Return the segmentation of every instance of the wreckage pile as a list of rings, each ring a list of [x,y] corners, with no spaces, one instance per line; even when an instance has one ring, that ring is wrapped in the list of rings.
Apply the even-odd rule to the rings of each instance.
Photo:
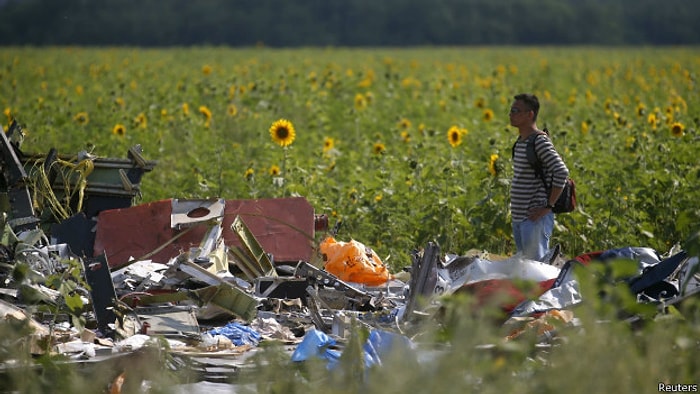
[[[169,352],[198,359],[208,372],[200,378],[226,382],[234,377],[233,360],[243,360],[263,341],[276,341],[290,346],[290,361],[300,362],[313,358],[327,360],[330,369],[337,365],[343,344],[359,325],[369,331],[364,354],[365,366],[381,365],[381,359],[390,348],[414,349],[411,336],[421,323],[438,315],[442,299],[453,294],[469,294],[480,308],[497,298],[503,324],[512,328],[507,339],[512,340],[528,329],[536,329],[544,342],[554,336],[552,325],[536,323],[550,318],[577,325],[572,308],[583,301],[576,275],[577,267],[633,263],[633,268],[623,279],[638,302],[658,306],[659,311],[699,294],[698,258],[677,247],[664,256],[649,248],[631,247],[595,252],[568,259],[557,253],[543,262],[477,253],[462,255],[444,254],[434,242],[415,252],[405,272],[391,273],[372,249],[355,240],[337,241],[337,228],[329,230],[327,217],[317,214],[304,198],[241,200],[210,199],[166,200],[132,206],[142,176],[156,165],[142,158],[138,145],[129,150],[127,160],[101,159],[85,155],[65,159],[51,151],[46,157],[25,155],[12,140],[13,130],[2,136],[2,165],[5,197],[0,248],[0,313],[4,324],[22,324],[30,329],[21,347],[33,356],[59,355],[77,363],[105,360],[137,351],[156,338],[166,339]],[[35,210],[37,186],[28,180],[39,176],[46,180],[41,212]],[[10,374],[16,361],[3,355],[3,373]],[[117,368],[108,379],[113,388],[125,375]],[[535,283],[526,292],[518,283]],[[640,316],[625,316],[632,321]]]

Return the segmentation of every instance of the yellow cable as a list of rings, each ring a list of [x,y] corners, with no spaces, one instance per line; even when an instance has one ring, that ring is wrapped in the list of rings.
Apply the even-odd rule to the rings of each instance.
[[[60,159],[57,159],[50,164],[49,172],[57,166],[57,173],[61,178],[64,189],[64,202],[59,201],[48,178],[47,172],[44,167],[45,159],[37,159],[34,163],[30,172],[30,184],[33,190],[33,201],[37,210],[41,210],[47,206],[51,209],[53,214],[56,219],[61,220],[69,218],[74,213],[71,208],[71,200],[78,194],[76,212],[80,212],[83,206],[83,202],[87,185],[87,179],[94,169],[94,162],[88,158],[76,163]],[[73,189],[71,180],[75,178],[75,187]]]

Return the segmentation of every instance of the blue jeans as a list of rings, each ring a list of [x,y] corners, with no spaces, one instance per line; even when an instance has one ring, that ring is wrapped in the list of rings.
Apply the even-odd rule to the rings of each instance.
[[[549,249],[549,241],[553,232],[554,220],[554,214],[549,212],[534,222],[528,219],[518,222],[513,222],[513,234],[516,246],[517,252],[522,252],[523,257],[534,260],[539,261],[546,255]]]

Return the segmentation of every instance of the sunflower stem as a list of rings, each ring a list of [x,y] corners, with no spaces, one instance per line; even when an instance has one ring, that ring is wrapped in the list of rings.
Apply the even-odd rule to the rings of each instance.
[[[283,182],[282,181],[283,189],[283,197],[286,197],[286,168],[286,164],[288,157],[288,147],[284,145],[283,150],[283,157],[281,170],[280,177],[282,178]]]

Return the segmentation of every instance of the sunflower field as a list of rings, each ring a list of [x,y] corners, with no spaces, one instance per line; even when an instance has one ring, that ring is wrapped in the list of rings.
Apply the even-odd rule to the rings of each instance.
[[[698,252],[700,163],[696,157],[700,147],[699,51],[695,48],[490,47],[383,49],[306,48],[292,49],[199,47],[163,49],[50,47],[0,47],[0,103],[5,131],[14,119],[25,131],[21,147],[24,153],[45,153],[55,148],[59,154],[74,155],[84,151],[100,157],[124,158],[132,145],[141,145],[144,157],[159,164],[141,180],[141,196],[134,204],[172,198],[206,198],[247,199],[304,196],[319,214],[328,214],[331,226],[341,223],[337,239],[355,239],[372,248],[394,272],[410,265],[410,252],[436,240],[444,252],[459,254],[475,249],[506,255],[514,253],[509,214],[510,153],[518,131],[508,125],[508,113],[514,94],[534,92],[542,103],[537,126],[547,129],[577,183],[578,209],[573,213],[557,215],[553,242],[561,244],[567,256],[629,245],[651,247],[663,254],[679,244]],[[437,326],[424,336],[439,342],[420,355],[432,359],[419,367],[406,357],[396,368],[369,370],[370,384],[363,383],[356,356],[341,359],[348,373],[328,378],[323,365],[293,366],[280,346],[270,346],[243,392],[397,392],[456,393],[471,392],[659,392],[676,384],[698,384],[698,302],[694,299],[633,329],[622,318],[618,305],[640,314],[636,299],[600,277],[582,277],[582,294],[607,294],[607,298],[588,297],[575,314],[586,329],[564,338],[562,346],[535,350],[535,337],[503,343],[504,327],[489,324],[493,317],[467,313],[469,299],[447,298]],[[20,371],[23,387],[42,387],[51,392],[97,392],[94,374],[55,361],[42,359],[45,369]],[[150,378],[152,392],[168,392],[169,385],[187,380],[186,370],[162,368],[172,363],[159,351],[136,368]],[[22,333],[0,324],[2,357],[13,352]],[[360,352],[359,340],[346,348]]]
[[[566,255],[631,245],[652,247],[663,253],[700,228],[699,152],[700,96],[697,85],[700,56],[695,48],[478,47],[458,48],[366,49],[321,48],[291,49],[198,47],[173,49],[8,47],[0,49],[0,96],[5,130],[14,118],[24,127],[23,151],[40,153],[55,147],[61,155],[85,151],[101,157],[124,157],[130,146],[141,144],[144,157],[159,163],[142,181],[140,203],[163,199],[218,197],[236,199],[305,196],[319,214],[328,214],[332,225],[342,222],[338,239],[355,239],[373,248],[394,271],[411,264],[408,253],[434,239],[444,251],[458,254],[475,249],[508,255],[513,252],[508,203],[511,147],[518,132],[508,124],[507,112],[515,93],[535,92],[542,104],[537,125],[548,128],[577,185],[578,211],[557,216],[553,242],[561,244]]]

